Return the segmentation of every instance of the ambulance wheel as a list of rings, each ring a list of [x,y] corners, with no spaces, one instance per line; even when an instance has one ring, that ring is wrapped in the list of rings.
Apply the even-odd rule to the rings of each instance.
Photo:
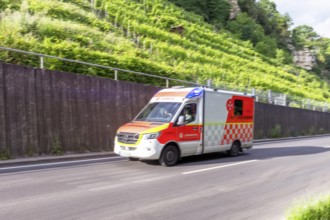
[[[159,159],[159,163],[163,166],[165,166],[167,167],[175,165],[178,162],[179,158],[179,152],[177,147],[173,145],[170,145],[166,146],[161,155]]]
[[[228,151],[228,155],[232,157],[238,156],[240,152],[241,151],[239,142],[235,141],[232,145],[230,150]]]

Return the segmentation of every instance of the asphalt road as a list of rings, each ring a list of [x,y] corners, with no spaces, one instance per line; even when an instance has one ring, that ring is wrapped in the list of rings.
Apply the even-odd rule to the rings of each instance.
[[[0,219],[8,220],[31,219],[113,219],[117,220],[124,219],[190,219],[222,219],[226,220],[245,219],[283,219],[287,208],[297,202],[303,201],[311,197],[330,193],[330,137],[322,137],[306,139],[257,144],[254,148],[235,158],[226,157],[222,154],[214,154],[185,158],[181,163],[174,167],[161,167],[157,163],[135,162],[115,158],[71,163],[32,166],[0,169]]]

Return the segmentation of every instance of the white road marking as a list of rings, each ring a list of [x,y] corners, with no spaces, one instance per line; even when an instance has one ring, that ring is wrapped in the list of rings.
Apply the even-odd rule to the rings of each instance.
[[[84,162],[101,161],[105,159],[109,159],[111,161],[113,159],[118,159],[123,158],[119,156],[117,157],[108,157],[92,159],[78,160],[71,161],[59,162],[47,163],[39,164],[27,165],[19,166],[15,166],[0,168],[0,171],[3,170],[17,169],[22,168],[42,167],[43,166],[59,165],[66,164],[71,164]]]
[[[248,163],[255,162],[259,160],[248,160],[250,161],[246,161],[237,163],[230,164],[214,167],[213,167],[202,169],[186,172],[181,173],[183,174],[183,175],[195,173],[201,172],[208,171],[216,169],[219,169],[227,167],[235,166]]]

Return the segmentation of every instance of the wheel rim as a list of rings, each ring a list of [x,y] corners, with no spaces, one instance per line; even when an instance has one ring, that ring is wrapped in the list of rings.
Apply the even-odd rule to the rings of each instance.
[[[229,155],[232,156],[238,156],[240,152],[240,148],[238,144],[234,143],[231,148],[228,152]]]
[[[175,156],[173,151],[168,151],[166,154],[166,159],[168,162],[172,162],[174,160]]]

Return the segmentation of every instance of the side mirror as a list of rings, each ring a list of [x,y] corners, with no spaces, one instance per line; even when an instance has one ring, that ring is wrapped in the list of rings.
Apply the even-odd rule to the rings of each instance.
[[[177,125],[184,125],[185,123],[185,117],[183,116],[179,116],[178,120]]]

